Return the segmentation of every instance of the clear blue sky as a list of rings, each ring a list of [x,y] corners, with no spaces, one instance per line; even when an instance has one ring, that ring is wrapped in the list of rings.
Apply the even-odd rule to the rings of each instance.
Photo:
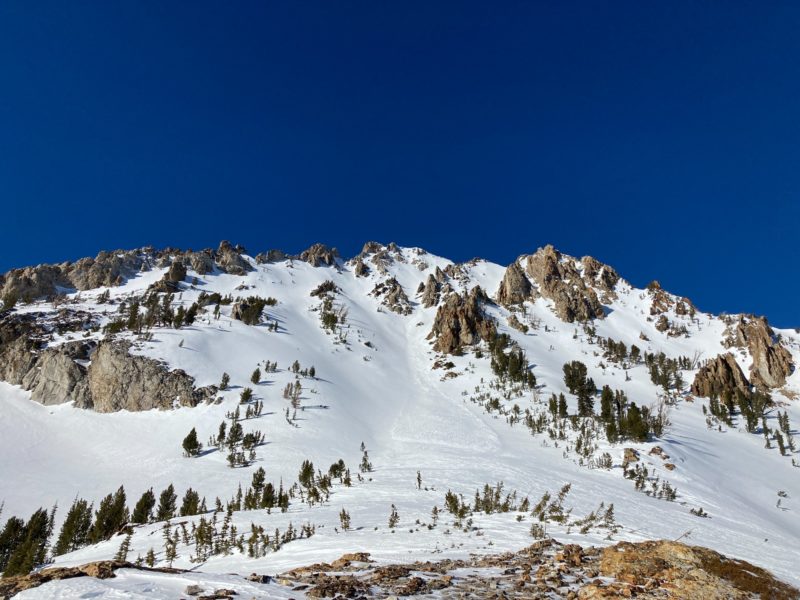
[[[504,264],[548,242],[573,255],[591,254],[611,264],[636,285],[658,278],[669,290],[692,297],[702,310],[757,312],[781,326],[800,326],[797,234],[800,215],[800,4],[796,2],[446,2],[442,1],[286,2],[106,2],[6,0],[0,4],[0,269],[94,255],[98,250],[147,245],[201,248],[229,239],[255,252],[275,247],[294,252],[320,240],[351,256],[368,239],[418,246],[459,261],[478,255]]]

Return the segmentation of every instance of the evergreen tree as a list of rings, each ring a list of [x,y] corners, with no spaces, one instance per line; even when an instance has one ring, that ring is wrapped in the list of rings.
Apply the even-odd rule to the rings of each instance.
[[[112,536],[124,525],[128,522],[129,516],[126,504],[126,498],[124,487],[122,485],[114,494],[109,494],[102,500],[95,516],[95,522],[89,534],[89,539],[90,543],[96,543],[100,541],[108,539]]]
[[[261,373],[260,368],[257,367],[253,372],[251,376],[251,382],[255,385],[259,384],[259,383],[261,379]]]
[[[399,522],[399,516],[395,505],[392,504],[389,518],[388,525],[390,529],[394,529]]]
[[[301,466],[298,476],[298,481],[302,486],[307,488],[312,486],[314,482],[314,468],[313,463],[307,460],[304,460]]]
[[[5,525],[0,534],[0,571],[5,571],[10,557],[13,551],[21,544],[25,537],[25,523],[22,519],[12,516],[7,520]]]
[[[242,391],[240,395],[240,403],[243,404],[248,403],[252,398],[253,394],[253,390],[249,387],[245,387]]]
[[[166,489],[161,492],[159,499],[159,503],[155,519],[157,521],[165,521],[170,519],[175,516],[177,496],[174,489],[174,487],[171,483]]]
[[[153,510],[156,502],[153,490],[151,488],[144,492],[136,504],[131,517],[131,522],[135,524],[145,524],[151,522]]]
[[[568,415],[568,409],[566,399],[563,393],[560,393],[558,400],[558,414],[559,418],[566,418]]]
[[[200,499],[199,494],[190,487],[186,491],[182,501],[180,512],[180,516],[192,516],[198,514],[200,510]]]
[[[56,543],[53,549],[53,554],[57,556],[76,550],[84,546],[88,543],[88,539],[92,524],[92,513],[93,507],[86,500],[80,499],[76,499],[71,506],[63,523]]]
[[[221,379],[220,388],[221,391],[227,390],[230,380],[230,376],[225,372],[224,372]]]
[[[186,457],[197,457],[202,450],[202,443],[199,442],[195,428],[192,428],[188,435],[184,439],[182,445]]]
[[[610,387],[606,385],[603,388],[601,394],[601,411],[600,416],[601,420],[607,424],[613,420],[614,416],[614,394]]]
[[[52,529],[52,522],[45,510],[41,508],[33,514],[25,525],[23,533],[19,542],[11,551],[3,572],[4,577],[27,574],[35,567],[44,563],[47,555],[47,545],[49,536]]]

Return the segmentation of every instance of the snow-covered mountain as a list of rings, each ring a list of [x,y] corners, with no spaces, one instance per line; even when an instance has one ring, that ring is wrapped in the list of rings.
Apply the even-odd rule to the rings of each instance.
[[[776,329],[752,315],[711,315],[654,284],[639,290],[593,258],[575,259],[546,246],[506,267],[477,259],[460,265],[418,249],[371,243],[349,261],[320,244],[295,257],[275,251],[253,257],[225,242],[216,251],[142,250],[104,253],[94,259],[11,271],[0,278],[0,423],[0,493],[3,520],[57,505],[51,551],[72,502],[79,497],[95,505],[123,485],[129,511],[151,487],[157,499],[171,483],[180,509],[187,488],[205,499],[205,512],[170,519],[167,539],[163,522],[151,520],[109,537],[96,530],[97,541],[53,558],[58,567],[123,556],[163,566],[195,570],[197,578],[230,588],[230,574],[275,573],[340,557],[344,552],[368,552],[377,562],[405,562],[519,550],[541,537],[604,546],[621,540],[678,539],[763,566],[791,584],[800,585],[800,461],[794,440],[800,417],[800,333]],[[19,594],[23,598],[129,593],[180,594],[191,577],[129,575],[106,585],[61,581]],[[204,449],[187,458],[182,444],[193,428]],[[265,498],[268,483],[287,494],[288,508]],[[206,525],[216,529],[208,546],[197,535]],[[276,587],[262,597],[300,597]],[[249,439],[227,435],[240,426]],[[226,440],[217,446],[222,422]]]

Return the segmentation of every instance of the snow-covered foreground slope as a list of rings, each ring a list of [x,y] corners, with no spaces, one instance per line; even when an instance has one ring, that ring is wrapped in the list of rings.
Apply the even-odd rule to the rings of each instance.
[[[157,492],[173,483],[180,498],[189,486],[200,492],[211,509],[217,496],[225,503],[263,466],[270,482],[292,485],[304,459],[323,471],[341,457],[353,473],[353,487],[334,484],[329,501],[311,506],[295,500],[287,511],[246,510],[234,512],[231,520],[246,537],[254,524],[270,532],[310,523],[316,532],[256,559],[237,552],[192,564],[193,547],[180,545],[173,566],[211,573],[277,573],[300,565],[333,560],[345,552],[368,551],[378,560],[399,561],[516,549],[531,543],[531,511],[473,515],[473,528],[455,528],[443,505],[448,489],[472,501],[476,489],[499,483],[535,505],[544,493],[572,484],[565,505],[576,519],[612,502],[619,529],[612,539],[681,539],[765,566],[787,581],[800,585],[800,481],[791,457],[764,447],[764,437],[737,427],[708,428],[703,409],[706,399],[680,400],[669,409],[670,425],[662,436],[643,443],[600,443],[594,458],[609,452],[613,468],[589,468],[576,452],[574,432],[559,441],[485,409],[472,399],[494,379],[487,355],[446,356],[452,369],[433,368],[437,357],[428,338],[438,308],[422,308],[413,293],[436,267],[445,268],[450,262],[412,249],[402,249],[386,268],[411,298],[411,315],[395,314],[369,293],[389,275],[354,276],[352,264],[318,268],[297,260],[258,265],[244,275],[190,273],[177,300],[188,308],[200,292],[276,298],[277,304],[264,311],[278,331],[265,324],[250,326],[232,318],[227,305],[217,319],[209,307],[190,327],[153,329],[149,340],[121,333],[135,344],[131,352],[159,359],[194,376],[197,386],[218,384],[223,372],[230,374],[231,388],[218,394],[223,402],[160,411],[99,413],[66,405],[46,406],[30,401],[30,392],[0,382],[0,497],[4,502],[3,516],[27,516],[37,508],[58,504],[61,519],[76,495],[95,502],[124,484],[130,507],[148,487]],[[551,301],[542,298],[526,303],[525,318],[539,326],[524,333],[507,326],[507,309],[490,305],[500,333],[507,333],[525,352],[537,379],[537,389],[500,403],[546,413],[549,394],[565,392],[572,414],[577,402],[564,386],[562,366],[572,360],[584,361],[598,389],[607,384],[640,405],[655,404],[660,394],[642,363],[626,371],[596,353],[603,353],[579,324],[563,323],[551,309]],[[597,335],[672,357],[699,355],[706,360],[729,350],[722,345],[724,322],[699,312],[693,320],[670,313],[670,318],[687,323],[688,337],[667,337],[647,318],[650,296],[620,281],[615,298],[605,302],[607,317],[593,322]],[[211,449],[197,458],[184,458],[180,443],[193,426],[203,444],[238,405],[243,387],[250,386],[264,406],[260,417],[242,421],[245,431],[263,430],[266,440],[252,466],[229,468],[225,451]],[[622,473],[623,450],[635,447],[652,474],[678,489],[673,502],[639,492]],[[335,303],[348,309],[345,328],[327,333],[320,325],[320,298],[309,293],[329,279],[339,288]],[[479,260],[463,267],[461,279],[451,279],[457,291],[478,285],[494,296],[505,269]],[[153,550],[165,565],[161,522],[134,529],[129,560]],[[56,564],[70,565],[114,557],[123,538],[119,537],[56,558]],[[547,523],[548,536],[597,544],[609,544],[608,530]],[[167,270],[156,268],[107,291],[117,300],[141,293]],[[296,359],[302,368],[315,367],[315,377],[299,377],[303,390],[296,416],[282,390],[298,378],[288,368]],[[84,584],[59,598],[102,592],[108,598],[119,585]],[[800,408],[780,391],[772,395],[793,424],[800,421]],[[95,312],[110,307],[94,303],[103,288],[81,293],[76,307]],[[796,365],[800,357],[797,333],[780,331]],[[250,373],[267,360],[279,366],[253,386]],[[374,468],[357,480],[362,441]],[[339,518],[343,508],[351,515],[351,530],[343,532]],[[400,517],[394,531],[386,525],[393,503]],[[434,505],[442,511],[438,527],[428,529]],[[784,390],[800,390],[800,375],[795,371]],[[49,310],[42,302],[18,308],[20,312]],[[736,355],[746,372],[751,360],[745,352]],[[191,526],[200,516],[172,519]],[[701,518],[688,511],[703,508],[711,518]],[[648,454],[657,445],[669,459]],[[695,371],[685,371],[684,380],[690,384]],[[774,409],[767,419],[776,428]]]

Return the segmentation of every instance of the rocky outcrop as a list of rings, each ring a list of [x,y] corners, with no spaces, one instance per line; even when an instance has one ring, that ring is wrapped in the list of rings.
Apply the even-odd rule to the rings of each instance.
[[[496,295],[498,303],[507,306],[521,303],[532,298],[533,287],[518,262],[519,261],[515,261],[507,267],[502,281]]]
[[[740,316],[738,320],[728,328],[728,336],[725,341],[728,346],[736,346],[748,349],[753,360],[750,370],[750,376],[753,384],[762,388],[776,388],[784,385],[788,376],[792,373],[794,367],[791,355],[777,337],[765,317]]]
[[[265,253],[260,253],[256,255],[255,259],[258,264],[269,264],[278,262],[283,261],[289,258],[287,254],[280,250],[272,249]]]
[[[368,274],[369,270],[365,263],[361,259],[357,259],[354,264],[354,273],[356,277],[362,277]]]
[[[603,549],[558,542],[549,538],[518,551],[492,555],[472,555],[468,558],[395,564],[375,563],[365,553],[361,556],[347,555],[330,563],[319,563],[294,569],[278,576],[278,581],[303,590],[310,597],[356,597],[360,598],[441,597],[474,600],[490,598],[591,600],[616,598],[702,600],[741,600],[757,598],[780,600],[798,599],[798,590],[778,580],[765,570],[743,561],[729,558],[705,548],[668,541],[622,542]]]
[[[433,274],[429,274],[427,280],[418,287],[417,295],[421,297],[421,302],[424,308],[431,308],[439,303],[442,284],[437,280]]]
[[[489,300],[485,293],[480,287],[476,286],[470,292],[462,294],[452,293],[446,297],[443,303],[438,309],[428,339],[435,339],[434,350],[449,354],[459,354],[463,347],[477,344],[482,340],[487,341],[493,339],[496,334],[496,327],[494,321],[485,314],[484,306]]]
[[[123,561],[113,560],[104,560],[73,567],[61,567],[47,568],[31,574],[15,576],[0,579],[0,600],[7,600],[26,590],[36,588],[46,583],[79,577],[92,577],[98,579],[107,579],[115,577],[115,571],[119,569],[133,570],[141,572],[179,574],[187,571],[171,568],[150,568]]]
[[[588,285],[613,295],[616,284],[620,281],[620,277],[616,271],[611,267],[590,256],[586,256],[581,259],[583,270],[584,279]]]
[[[749,392],[750,386],[742,370],[731,353],[725,353],[707,362],[697,373],[691,387],[692,394],[703,397],[709,397],[713,395],[719,395],[725,390],[739,390],[745,394]]]
[[[42,351],[37,358],[34,367],[28,370],[21,382],[23,388],[31,391],[31,399],[45,405],[61,404],[72,399],[79,407],[90,403],[87,373],[87,368],[77,361],[87,360],[95,344],[75,342],[66,344],[57,348],[49,348]]]
[[[234,275],[243,275],[248,272],[253,270],[252,266],[242,255],[246,250],[240,246],[233,247],[229,241],[222,241],[219,246],[216,252],[216,262],[220,269],[226,273]]]
[[[129,344],[122,342],[102,342],[92,356],[92,360],[88,370],[88,385],[91,408],[99,412],[112,412],[120,410],[140,411],[155,408],[171,408],[176,404],[183,406],[194,406],[203,401],[212,397],[217,389],[213,386],[195,389],[193,378],[181,370],[169,371],[162,363],[146,357],[129,354]]]
[[[148,269],[152,266],[147,253],[149,249],[126,251],[101,252],[94,258],[84,258],[72,263],[68,262],[54,265],[42,265],[9,271],[4,277],[0,297],[13,296],[21,299],[32,300],[41,297],[53,296],[63,290],[88,290],[103,286],[115,286],[144,269]]]
[[[602,550],[599,563],[599,575],[625,583],[623,587],[594,582],[582,588],[577,595],[581,599],[612,598],[623,596],[634,596],[638,598],[671,598],[683,600],[743,600],[757,597],[789,600],[799,598],[800,592],[790,586],[779,581],[766,571],[747,562],[726,557],[708,548],[687,545],[672,541],[661,540],[635,543],[622,542]]]
[[[192,378],[180,370],[169,371],[164,365],[152,359],[129,354],[129,343],[112,341],[94,342],[70,342],[53,347],[44,347],[39,324],[15,318],[4,320],[0,325],[0,379],[31,391],[31,399],[48,406],[73,401],[77,407],[94,409],[100,412],[110,412],[124,409],[134,411],[155,408],[169,408],[176,404],[193,406],[212,397],[217,391],[213,386],[196,389]]]
[[[412,313],[412,308],[408,298],[402,287],[396,279],[392,277],[382,282],[378,283],[369,294],[377,298],[383,298],[382,304],[397,314],[408,315]]]
[[[533,255],[528,256],[526,263],[526,271],[538,285],[539,291],[544,297],[551,299],[554,303],[557,316],[566,322],[585,321],[604,317],[604,312],[595,291],[586,285],[572,260],[561,261],[561,254],[550,245],[540,249]]]
[[[313,245],[299,255],[299,259],[315,267],[326,266],[334,266],[339,255],[338,251],[334,248],[332,249],[322,243],[318,243]]]

